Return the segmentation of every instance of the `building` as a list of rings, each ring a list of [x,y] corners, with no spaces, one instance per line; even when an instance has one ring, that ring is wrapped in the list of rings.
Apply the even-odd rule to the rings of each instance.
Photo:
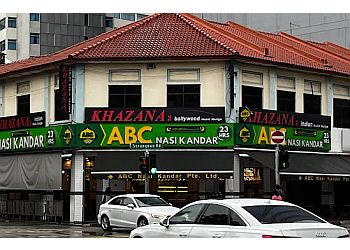
[[[145,17],[145,14],[127,13],[103,14],[105,13],[13,13],[0,13],[0,51],[6,54],[7,61],[14,61],[29,58],[27,57],[49,54],[98,35],[113,28],[121,26]]]
[[[348,216],[349,197],[344,193],[350,186],[349,144],[350,80],[349,50],[329,42],[317,43],[302,40],[285,33],[274,34],[255,31],[232,22],[224,23],[209,22],[190,14],[153,14],[134,23],[107,32],[52,54],[34,57],[0,66],[1,91],[0,128],[0,186],[1,214],[16,217],[24,215],[38,219],[61,219],[76,222],[94,220],[105,188],[110,186],[114,195],[127,192],[144,192],[144,177],[138,169],[139,159],[146,151],[156,155],[158,171],[150,180],[150,192],[160,194],[175,205],[180,206],[194,200],[215,197],[270,197],[275,183],[274,172],[274,146],[270,143],[281,138],[277,131],[283,134],[284,145],[290,154],[290,167],[280,171],[281,182],[289,200],[329,217]]]
[[[206,20],[218,22],[223,22],[232,21],[255,30],[269,32],[273,33],[284,32],[305,40],[320,42],[329,41],[339,45],[343,47],[350,48],[350,40],[347,35],[349,33],[350,25],[349,13],[196,13],[196,15]]]

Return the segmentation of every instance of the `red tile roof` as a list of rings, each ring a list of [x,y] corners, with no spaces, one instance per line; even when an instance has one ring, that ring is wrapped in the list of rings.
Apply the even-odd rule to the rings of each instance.
[[[224,24],[206,21],[190,14],[168,14],[164,13],[152,15],[141,20],[111,31],[102,34],[83,42],[74,45],[52,54],[40,56],[18,61],[0,66],[0,79],[13,74],[54,66],[55,68],[61,62],[96,61],[146,60],[177,59],[198,59],[205,58],[240,59],[251,60],[311,70],[315,70],[330,74],[350,75],[350,50],[328,42],[322,43],[316,43],[302,40],[285,33],[274,34],[255,31],[232,22]]]

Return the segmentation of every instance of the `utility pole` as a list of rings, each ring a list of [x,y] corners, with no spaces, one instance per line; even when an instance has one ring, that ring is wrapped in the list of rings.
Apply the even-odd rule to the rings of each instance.
[[[145,190],[145,194],[148,194],[149,192],[149,172],[148,170],[145,174],[144,182]],[[146,150],[144,154],[145,157],[149,159],[149,154],[148,150]],[[148,161],[148,167],[149,165],[149,160]]]
[[[275,183],[276,185],[280,185],[280,181],[279,168],[279,144],[277,144],[275,148]]]

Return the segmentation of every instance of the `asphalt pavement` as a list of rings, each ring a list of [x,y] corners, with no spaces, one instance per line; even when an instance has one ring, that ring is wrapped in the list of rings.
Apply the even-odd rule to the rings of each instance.
[[[42,222],[20,222],[7,221],[3,222],[0,222],[0,238],[96,238],[100,237],[125,238],[129,237],[130,230],[114,229],[110,232],[104,232],[101,227],[88,224],[77,225],[63,224],[50,223]]]

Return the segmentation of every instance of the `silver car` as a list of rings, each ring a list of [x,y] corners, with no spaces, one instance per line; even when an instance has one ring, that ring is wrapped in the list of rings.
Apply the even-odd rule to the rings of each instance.
[[[179,208],[174,207],[157,195],[147,194],[126,194],[114,197],[100,206],[98,216],[98,222],[104,231],[110,231],[114,227],[128,228],[132,229],[137,227],[144,226],[149,224],[158,223],[163,219],[178,212]]]

